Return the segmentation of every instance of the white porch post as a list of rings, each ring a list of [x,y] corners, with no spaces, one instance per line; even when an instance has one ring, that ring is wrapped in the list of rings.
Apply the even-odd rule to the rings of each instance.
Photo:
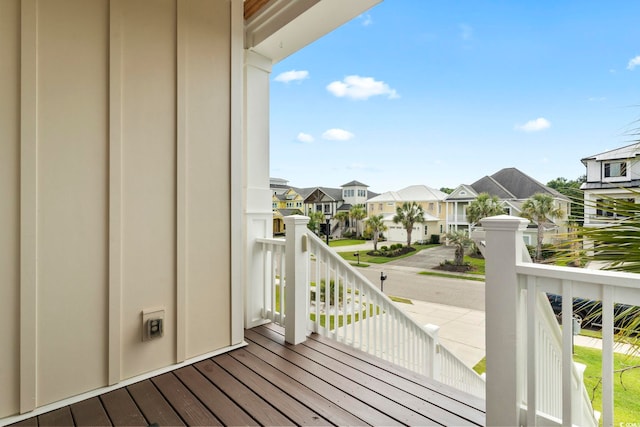
[[[265,269],[261,251],[256,243],[256,238],[264,237],[269,238],[273,236],[273,227],[272,198],[269,181],[269,81],[272,63],[270,59],[251,51],[245,50],[244,89],[245,100],[244,105],[245,123],[244,136],[244,154],[246,158],[243,187],[244,196],[245,240],[244,256],[245,262],[245,327],[249,328],[265,322],[261,315]],[[231,230],[233,239],[240,235],[240,230]]]
[[[522,260],[523,241],[522,234],[529,221],[523,218],[505,215],[484,218],[481,222],[486,232],[486,285],[485,289],[486,337],[486,424],[493,426],[513,426],[520,425],[520,408],[522,401],[522,387],[520,383],[524,378],[521,373],[522,361],[519,357],[519,338],[520,324],[518,311],[519,305],[519,293],[515,265]]]
[[[306,290],[309,283],[308,256],[307,225],[310,219],[308,216],[292,215],[284,218],[286,229],[286,244],[285,249],[286,253],[285,270],[285,342],[292,344],[297,344],[306,340],[309,302]]]

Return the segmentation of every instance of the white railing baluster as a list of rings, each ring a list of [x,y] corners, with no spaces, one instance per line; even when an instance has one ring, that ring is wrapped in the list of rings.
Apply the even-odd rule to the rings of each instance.
[[[536,304],[537,291],[534,277],[529,276],[527,279],[527,313],[528,317],[526,337],[527,335],[527,400],[527,419],[528,425],[536,425],[537,403],[537,370],[538,340],[538,326],[535,320],[537,315]]]
[[[611,286],[603,286],[602,293],[602,346],[602,396],[603,426],[613,426],[613,414],[614,410],[613,403],[613,350],[614,312],[613,289]]]
[[[572,406],[573,404],[572,394],[573,388],[573,359],[572,355],[573,351],[573,295],[571,282],[563,279],[562,284],[563,301],[562,302],[562,337],[563,341],[562,350],[562,417],[564,425],[571,425],[573,412]]]

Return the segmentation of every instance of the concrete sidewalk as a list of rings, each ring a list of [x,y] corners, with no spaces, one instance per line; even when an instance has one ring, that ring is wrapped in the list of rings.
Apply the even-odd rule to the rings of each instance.
[[[395,303],[421,325],[431,324],[439,326],[439,340],[443,345],[469,367],[473,367],[485,357],[485,313],[481,311],[433,303],[421,301],[412,300],[413,304]]]

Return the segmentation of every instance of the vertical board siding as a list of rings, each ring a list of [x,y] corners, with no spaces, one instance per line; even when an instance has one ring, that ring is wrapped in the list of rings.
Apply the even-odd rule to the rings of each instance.
[[[7,394],[7,399],[0,399],[0,417],[19,411],[19,352],[20,264],[19,260],[20,246],[20,88],[20,0],[2,0],[0,4],[0,58],[10,58],[0,61],[0,196],[0,223],[2,227],[0,234],[0,326],[0,361],[0,382]]]
[[[28,411],[36,407],[36,361],[37,277],[37,126],[37,0],[24,0],[21,5],[21,50],[20,65],[21,69],[20,82],[20,229],[20,376],[20,412]]]
[[[185,57],[184,71],[185,127],[188,131],[186,138],[185,174],[186,208],[186,272],[187,282],[185,311],[186,319],[186,358],[194,357],[230,343],[230,262],[230,143],[230,56],[230,3],[204,0],[183,0],[185,4],[183,23],[186,27],[187,51]],[[207,78],[213,75],[221,77],[216,79]]]
[[[175,0],[141,0],[123,2],[122,43],[122,104],[123,114],[122,133],[123,155],[123,285],[122,342],[123,346],[122,375],[126,378],[172,364],[175,360],[175,315],[176,181],[176,99],[175,90],[176,74],[175,65],[176,39]],[[165,309],[163,339],[141,342],[141,311],[154,308]]]
[[[38,4],[37,41],[37,308],[37,375],[38,405],[50,403],[77,393],[105,385],[107,352],[108,172],[108,0],[59,0],[55,1],[39,0]]]

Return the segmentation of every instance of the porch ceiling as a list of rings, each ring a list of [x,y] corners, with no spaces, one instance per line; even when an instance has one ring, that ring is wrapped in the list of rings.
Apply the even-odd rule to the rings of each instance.
[[[277,62],[297,51],[381,2],[382,0],[270,0],[245,0],[244,6],[245,20],[245,47]]]

